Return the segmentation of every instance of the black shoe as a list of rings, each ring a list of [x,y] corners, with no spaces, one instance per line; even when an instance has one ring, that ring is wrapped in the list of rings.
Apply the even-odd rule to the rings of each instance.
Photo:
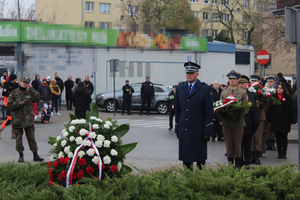
[[[283,154],[282,153],[278,153],[278,154],[277,158],[280,159],[284,158],[283,157]]]
[[[36,153],[38,152],[33,152],[34,155],[33,160],[34,161],[38,161],[39,162],[44,161],[44,158],[42,158]]]
[[[124,115],[124,113],[121,114]]]
[[[286,158],[286,153],[282,153],[282,159],[286,159],[287,157]]]
[[[172,130],[174,128],[171,127],[167,130]]]
[[[149,116],[151,114],[148,113],[145,115]]]
[[[73,111],[72,107],[71,109],[68,109],[72,111]]]
[[[128,113],[127,115],[134,115],[132,113]]]
[[[217,141],[215,139],[215,138],[212,137],[211,140],[213,142]]]
[[[255,152],[255,157],[254,164],[259,165],[260,164],[260,160],[259,157],[260,159],[260,154],[262,154],[258,151]]]
[[[225,153],[225,156],[227,156],[227,153]]]
[[[143,113],[139,113],[140,117],[142,114]]]
[[[19,157],[18,162],[24,162],[24,157],[23,152],[19,152]]]

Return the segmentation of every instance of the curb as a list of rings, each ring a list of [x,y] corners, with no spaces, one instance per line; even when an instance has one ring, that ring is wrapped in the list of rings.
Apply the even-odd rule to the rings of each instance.
[[[299,144],[299,140],[297,139],[288,139],[288,144]]]

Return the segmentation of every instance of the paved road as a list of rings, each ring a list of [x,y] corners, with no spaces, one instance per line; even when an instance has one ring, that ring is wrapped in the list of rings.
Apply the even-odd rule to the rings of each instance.
[[[149,116],[145,115],[139,116],[137,111],[132,116],[122,115],[118,112],[115,117],[113,113],[108,113],[101,110],[99,115],[103,119],[112,118],[113,120],[117,120],[119,124],[130,123],[130,130],[122,139],[124,144],[134,142],[138,142],[137,147],[127,155],[125,163],[139,168],[146,169],[169,166],[170,163],[172,165],[181,164],[181,161],[178,161],[178,141],[174,132],[168,130],[168,115],[160,115],[153,113]],[[69,112],[65,109],[60,111],[61,116],[54,116],[51,120],[49,124],[36,123],[36,137],[39,149],[39,154],[48,162],[50,154],[48,152],[51,146],[47,143],[49,135],[55,137],[59,135],[64,126],[69,120],[68,116]],[[10,139],[10,126],[2,132],[2,138],[0,141],[0,162],[17,161],[18,157],[18,153],[15,150],[15,140]],[[261,159],[262,164],[268,166],[280,165],[284,162],[291,163],[298,163],[298,145],[294,143],[288,145],[287,160],[277,159],[277,151],[268,151]],[[208,147],[208,158],[207,162],[211,164],[222,163],[220,164],[227,163],[227,159],[224,155],[225,151],[225,142],[209,142]],[[32,154],[29,149],[25,138],[24,136],[25,157],[25,161],[32,162]],[[289,137],[293,136],[293,140],[297,135],[297,128],[293,128]]]

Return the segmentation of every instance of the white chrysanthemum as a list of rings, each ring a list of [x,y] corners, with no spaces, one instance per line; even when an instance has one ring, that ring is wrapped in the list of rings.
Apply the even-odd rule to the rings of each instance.
[[[95,120],[102,123],[103,122],[100,118],[96,118]]]
[[[85,119],[81,119],[77,122],[80,124],[85,124],[86,122],[86,120]]]
[[[103,158],[103,162],[106,164],[110,164],[111,162],[111,158],[107,155]]]
[[[90,132],[89,135],[89,137],[93,139],[97,137],[95,136],[97,136],[95,132]]]
[[[82,141],[82,137],[78,136],[80,137],[78,137],[75,139],[76,143],[77,145],[78,143],[78,145],[82,143],[83,139]]]
[[[72,125],[76,125],[78,120],[79,119],[74,119],[76,120],[72,120],[71,123]]]
[[[57,136],[56,138],[56,142],[57,141],[61,140],[61,136]]]
[[[57,147],[57,143],[54,143],[53,146],[55,149]]]
[[[61,150],[58,155],[58,158],[64,157],[64,154]]]
[[[111,155],[113,156],[117,156],[118,154],[118,153],[115,149],[111,149]]]
[[[103,146],[107,148],[111,147],[110,146],[110,143],[112,143],[108,140],[106,140],[105,139],[104,144]]]
[[[112,126],[112,123],[109,121],[107,121],[104,123],[110,126]]]
[[[72,135],[69,139],[71,142],[75,140],[75,137],[73,136]]]
[[[111,141],[116,143],[117,141],[118,143],[118,137],[116,137],[115,135],[111,137]]]
[[[70,151],[70,146],[66,146],[64,149],[64,151],[67,155]]]
[[[64,129],[61,131],[61,135],[62,134],[68,130]]]
[[[61,145],[63,147],[66,145],[67,141],[66,140],[62,140]]]
[[[95,152],[95,150],[91,148],[88,150],[87,149],[87,153],[86,151],[87,155],[92,156],[94,156]]]
[[[105,124],[102,126],[106,129],[109,129],[111,127],[107,124]]]
[[[50,161],[53,162],[55,161],[54,155],[53,153],[50,157]]]
[[[92,125],[93,129],[99,129],[101,127],[97,124],[94,124]]]
[[[80,129],[79,133],[81,136],[85,136],[85,134],[89,131],[85,129]]]
[[[83,142],[84,146],[91,146],[91,141],[90,140],[86,140]]]
[[[67,137],[69,133],[66,131],[64,132],[63,133],[63,137],[67,138],[65,137]]]
[[[70,126],[69,128],[69,132],[73,132],[75,128],[75,126]]]
[[[95,120],[97,118],[95,116],[91,116],[90,118],[91,120]]]
[[[99,160],[98,156],[94,156],[92,160],[93,163],[97,165],[98,165]]]
[[[100,133],[97,137],[97,140],[102,141],[106,140],[104,139],[106,138],[102,135]]]
[[[95,143],[96,147],[101,148],[102,147],[103,141],[97,140]]]
[[[78,157],[81,158],[85,155],[85,152],[81,150],[78,152]]]
[[[70,152],[69,151],[68,156],[70,159],[73,158],[73,154],[74,153]]]
[[[118,162],[117,167],[118,171],[120,171],[122,167],[122,163],[120,162]]]

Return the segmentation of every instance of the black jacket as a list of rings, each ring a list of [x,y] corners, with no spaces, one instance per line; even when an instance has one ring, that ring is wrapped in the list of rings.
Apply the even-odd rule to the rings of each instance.
[[[220,99],[220,97],[222,90],[219,86],[219,90],[217,91],[213,86],[212,89],[213,102],[219,101]],[[218,115],[214,114],[214,119],[218,119]]]
[[[123,94],[123,98],[131,97],[132,95],[133,92],[134,94],[134,90],[130,85],[126,85],[126,83],[122,88]],[[131,91],[131,94],[128,93]]]
[[[55,78],[55,80],[58,82],[56,84],[58,85],[61,91],[62,94],[64,88],[64,84],[61,78],[57,77],[59,78]]]
[[[150,82],[145,81],[147,82],[142,83],[141,88],[141,97],[145,96],[143,95],[150,96],[154,97],[154,88],[153,83],[149,81]]]
[[[32,81],[32,86],[37,92],[39,85],[41,85],[41,81],[38,79],[37,78],[38,75],[35,75],[35,80]]]
[[[168,101],[168,103],[169,111],[174,110],[175,98],[175,93],[174,94],[173,89],[169,94],[168,96],[173,96],[174,98],[173,100]]]
[[[72,89],[74,85],[74,81],[68,79],[68,81],[67,79],[64,83],[64,85],[66,89],[66,99],[68,100],[72,99],[72,93],[73,95]]]
[[[87,110],[90,111],[90,106],[91,100],[92,102],[91,96],[89,92],[86,88],[78,88],[78,89],[74,91],[73,98],[73,104],[75,108],[75,116],[78,118],[86,118],[86,112]]]
[[[19,87],[19,84],[17,83],[13,83],[9,81],[5,83],[4,88],[3,86],[2,96],[9,97],[9,96],[13,90]]]
[[[284,83],[289,92],[290,97],[291,96],[295,93],[294,92],[290,85],[289,85],[284,77],[280,77],[282,78],[279,78],[277,83],[275,84],[279,84],[280,82]]]
[[[258,98],[256,94],[248,91],[249,90],[246,90],[248,97],[248,102],[251,102],[252,106],[249,108],[249,112],[244,116],[244,119],[246,124],[244,128],[244,134],[247,135],[253,135],[257,129],[260,123],[260,110],[259,105]]]
[[[268,123],[271,123],[271,131],[278,132],[290,132],[290,124],[295,123],[295,115],[294,104],[292,98],[288,95],[283,95],[282,99],[281,100],[281,105],[269,105],[268,108],[267,119]],[[278,95],[276,94],[271,95],[275,98],[279,100]]]
[[[90,93],[90,95],[92,95],[94,90],[94,88],[92,82],[88,81],[84,81],[84,82],[86,86],[86,87]]]

